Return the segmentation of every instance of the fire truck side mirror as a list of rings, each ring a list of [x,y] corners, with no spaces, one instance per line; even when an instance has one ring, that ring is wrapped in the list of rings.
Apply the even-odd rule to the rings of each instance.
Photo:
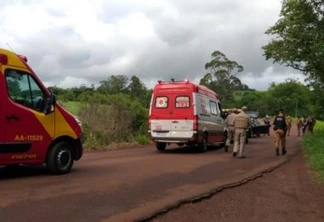
[[[53,112],[54,112],[56,103],[56,97],[52,92],[49,97],[46,100],[44,112],[45,114],[49,114]]]

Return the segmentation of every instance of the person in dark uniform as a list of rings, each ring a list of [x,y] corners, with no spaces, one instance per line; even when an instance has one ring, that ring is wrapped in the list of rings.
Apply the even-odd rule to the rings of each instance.
[[[281,143],[282,155],[284,155],[287,153],[286,148],[286,139],[287,125],[283,109],[280,109],[278,113],[274,118],[273,123],[275,135],[275,145],[276,155],[279,156],[279,149]]]

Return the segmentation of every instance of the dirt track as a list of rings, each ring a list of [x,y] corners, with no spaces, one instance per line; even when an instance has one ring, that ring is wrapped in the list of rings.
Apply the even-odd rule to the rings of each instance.
[[[294,136],[288,138],[288,155],[278,157],[274,155],[273,136],[261,136],[261,138],[252,138],[247,146],[247,159],[234,159],[230,153],[225,153],[223,149],[213,150],[203,154],[187,149],[173,149],[160,154],[153,148],[140,148],[102,152],[86,153],[82,160],[76,163],[72,172],[64,176],[48,176],[43,168],[30,168],[24,167],[16,171],[7,171],[0,168],[0,221],[98,221],[102,220],[109,221],[129,221],[152,214],[152,213],[180,200],[192,197],[208,191],[225,184],[232,183],[256,174],[260,171],[276,165],[284,161],[298,149],[301,139]]]

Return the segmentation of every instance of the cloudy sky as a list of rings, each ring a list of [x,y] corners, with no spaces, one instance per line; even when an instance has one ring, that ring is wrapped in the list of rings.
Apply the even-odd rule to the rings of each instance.
[[[205,63],[210,61],[212,52],[218,50],[222,52],[230,59],[236,61],[244,67],[244,71],[240,75],[241,80],[251,88],[259,90],[264,90],[268,88],[270,81],[281,82],[288,78],[304,80],[304,76],[293,70],[277,65],[273,65],[271,61],[265,61],[261,47],[267,43],[270,38],[264,34],[266,29],[277,21],[281,6],[281,0],[135,0],[4,0],[0,0],[0,47],[7,49],[11,48],[17,53],[27,55],[30,64],[47,86],[54,86],[67,87],[96,84],[112,75],[137,75],[148,87],[152,87],[158,79],[189,79],[198,83],[206,72],[204,68]]]

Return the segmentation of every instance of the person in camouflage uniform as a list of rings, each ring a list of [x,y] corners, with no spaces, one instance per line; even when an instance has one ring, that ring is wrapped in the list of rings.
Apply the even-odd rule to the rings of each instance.
[[[297,131],[297,136],[300,137],[301,131],[303,124],[302,120],[300,116],[298,116],[297,119],[296,123]]]

